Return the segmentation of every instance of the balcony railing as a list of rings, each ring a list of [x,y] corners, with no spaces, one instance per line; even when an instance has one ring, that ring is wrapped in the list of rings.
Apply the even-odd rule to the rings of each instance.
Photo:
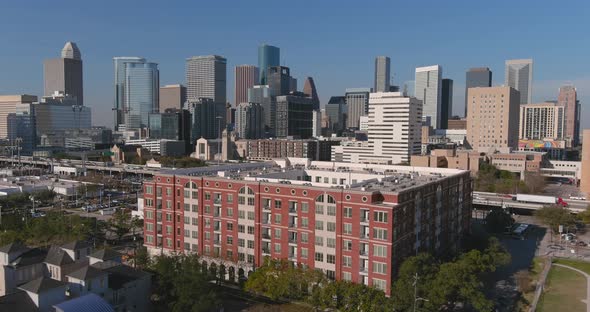
[[[362,248],[359,252],[359,255],[364,256],[368,256],[368,250],[362,250]]]
[[[297,242],[297,238],[295,237],[291,237],[293,238],[289,238],[289,243],[293,243],[296,244]]]
[[[289,258],[290,260],[294,260],[297,259],[297,255],[295,254],[289,254]]]
[[[265,254],[270,254],[270,248],[262,248],[262,252]]]
[[[220,231],[220,226],[214,226],[214,231]]]
[[[221,245],[221,244],[220,240],[215,240],[213,241],[215,245]]]
[[[297,209],[293,207],[290,207],[289,209],[289,213],[297,213]]]
[[[370,221],[368,221],[368,216],[362,215],[360,217],[360,222],[366,223]]]
[[[368,269],[365,267],[360,267],[359,270],[360,273],[368,273]]]
[[[262,236],[263,239],[271,239],[271,238],[270,234],[266,233],[263,233]]]
[[[289,223],[289,228],[296,228],[297,226],[297,224],[295,223]]]
[[[271,210],[271,208],[270,204],[265,204],[263,207],[264,210]]]
[[[214,202],[215,205],[221,205],[222,201],[220,198],[215,198],[213,202]]]
[[[262,222],[264,224],[270,224],[271,222],[271,220],[269,219],[263,219]]]
[[[220,216],[220,212],[218,211],[214,211],[214,217],[219,217]]]
[[[362,233],[359,235],[360,239],[369,239],[369,235],[364,233]]]

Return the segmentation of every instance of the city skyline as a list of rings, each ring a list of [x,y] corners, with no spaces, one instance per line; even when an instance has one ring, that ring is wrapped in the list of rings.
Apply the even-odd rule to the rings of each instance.
[[[486,66],[498,74],[494,76],[495,86],[503,83],[504,62],[509,59],[532,58],[535,63],[532,103],[557,99],[559,86],[566,84],[575,84],[582,105],[590,100],[590,79],[584,57],[589,49],[585,43],[574,51],[562,51],[560,56],[545,50],[546,42],[543,38],[549,33],[561,33],[560,38],[554,38],[554,45],[564,44],[583,34],[571,28],[566,20],[558,25],[542,25],[526,36],[518,36],[526,30],[512,30],[520,43],[516,44],[515,39],[505,37],[503,29],[509,26],[491,23],[481,32],[490,45],[503,45],[497,52],[474,44],[474,35],[467,32],[453,33],[453,41],[469,39],[466,44],[442,47],[440,39],[424,32],[428,25],[418,25],[411,32],[399,34],[401,41],[412,37],[416,44],[405,46],[373,40],[376,36],[383,35],[383,31],[378,31],[364,38],[360,38],[362,47],[344,49],[344,36],[328,25],[330,20],[317,26],[322,40],[314,40],[312,45],[302,43],[304,39],[296,33],[310,29],[289,21],[281,32],[259,30],[269,22],[248,18],[253,24],[238,30],[234,25],[245,20],[238,13],[244,9],[238,2],[229,13],[239,18],[214,31],[197,29],[202,25],[206,25],[214,15],[191,25],[179,17],[157,32],[176,30],[178,36],[160,37],[152,42],[144,40],[144,36],[126,38],[145,31],[145,16],[134,16],[127,29],[120,29],[120,23],[107,18],[105,10],[89,7],[74,18],[89,18],[94,22],[63,32],[58,17],[71,15],[72,10],[62,5],[44,7],[45,14],[53,14],[58,22],[51,25],[41,25],[33,19],[26,23],[16,17],[27,9],[27,5],[13,4],[2,8],[9,16],[0,23],[6,24],[5,29],[24,26],[23,31],[30,35],[26,39],[5,31],[6,46],[18,46],[21,52],[7,51],[0,64],[7,74],[0,75],[0,94],[43,94],[42,60],[53,57],[66,41],[75,41],[84,53],[85,104],[93,108],[96,125],[112,126],[112,68],[109,64],[115,55],[141,55],[158,64],[161,72],[161,85],[184,83],[184,60],[194,55],[218,54],[228,59],[227,98],[233,104],[233,68],[239,64],[257,64],[258,45],[265,43],[281,48],[280,64],[291,68],[292,75],[300,81],[309,76],[314,77],[323,108],[331,96],[343,95],[346,88],[369,87],[373,85],[374,59],[377,55],[395,55],[392,65],[393,85],[402,85],[404,81],[413,80],[414,68],[430,64],[441,64],[445,69],[445,76],[454,80],[453,115],[462,115],[464,99],[465,71],[472,67]],[[467,17],[449,10],[472,10],[472,4],[447,8],[433,1],[426,15],[445,13],[457,15],[457,21],[442,21],[449,27],[481,18],[480,13]],[[360,4],[346,3],[340,8],[317,7],[317,14],[310,17],[311,21],[326,20],[323,12],[334,9],[345,15],[353,14]],[[526,24],[561,12],[564,8],[550,11],[537,5],[522,23]],[[204,36],[206,44],[183,42],[179,36],[189,34]],[[509,3],[497,3],[487,14],[502,16]],[[116,27],[127,40],[115,43],[108,34]],[[262,16],[276,9],[278,5],[272,4],[256,12],[255,16]],[[180,17],[187,13],[168,7],[168,15]],[[159,17],[156,4],[143,10]],[[583,14],[588,7],[585,3],[574,14]],[[343,34],[348,31],[365,32],[364,28],[355,30],[345,26]],[[415,8],[414,4],[403,4],[401,9],[408,10]],[[590,112],[582,111],[582,120],[589,119]],[[211,8],[228,4],[206,4]],[[378,19],[371,18],[369,24],[378,23]],[[417,35],[422,36],[424,40],[415,41]],[[405,18],[394,22],[403,25]]]

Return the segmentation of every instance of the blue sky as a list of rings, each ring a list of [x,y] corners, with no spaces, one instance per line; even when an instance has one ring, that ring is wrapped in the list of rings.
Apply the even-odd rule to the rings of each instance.
[[[76,41],[81,50],[84,63],[85,103],[92,107],[94,124],[111,126],[112,88],[113,73],[112,56],[141,56],[159,64],[161,84],[184,83],[184,64],[186,58],[195,55],[219,54],[228,58],[228,99],[233,100],[233,66],[241,64],[257,64],[257,45],[267,43],[281,47],[281,61],[301,83],[307,75],[314,78],[322,104],[332,95],[343,95],[345,88],[373,86],[373,58],[378,55],[390,56],[395,85],[413,79],[415,67],[436,64],[443,66],[443,76],[455,81],[454,112],[463,112],[465,71],[470,67],[487,66],[492,69],[494,84],[499,85],[504,82],[504,60],[515,58],[534,58],[533,101],[557,98],[558,87],[564,83],[575,83],[583,108],[583,126],[590,127],[590,110],[584,109],[590,100],[590,39],[590,1],[508,1],[502,0],[484,1],[340,1],[316,0],[280,1],[274,0],[246,1],[119,1],[1,0],[0,5],[0,94],[16,94],[23,93],[43,95],[43,59],[57,57],[66,41]]]

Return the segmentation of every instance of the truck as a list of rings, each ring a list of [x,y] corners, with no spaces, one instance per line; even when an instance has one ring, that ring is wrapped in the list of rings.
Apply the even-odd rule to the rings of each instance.
[[[521,194],[517,194],[513,198],[514,201],[529,203],[544,204],[556,204],[565,207],[568,205],[563,199],[559,197],[539,195]]]

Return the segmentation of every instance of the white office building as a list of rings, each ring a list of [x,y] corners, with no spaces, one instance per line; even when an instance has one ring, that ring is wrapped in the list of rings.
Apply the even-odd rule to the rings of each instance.
[[[368,142],[356,142],[332,147],[332,161],[341,161],[359,163],[396,164],[409,162],[411,155],[421,154],[421,146],[422,102],[416,98],[403,96],[401,92],[380,92],[369,94],[369,109],[367,129],[368,133]]]
[[[505,64],[505,85],[514,88],[520,92],[520,104],[528,104],[532,103],[532,88],[533,66],[533,59],[519,59],[517,60],[507,60]]]
[[[435,129],[440,128],[443,116],[441,116],[442,96],[442,67],[439,65],[434,65],[432,66],[422,67],[416,68],[415,79],[415,88],[414,92],[416,98],[422,101],[423,105],[423,122],[427,125],[431,126]]]

